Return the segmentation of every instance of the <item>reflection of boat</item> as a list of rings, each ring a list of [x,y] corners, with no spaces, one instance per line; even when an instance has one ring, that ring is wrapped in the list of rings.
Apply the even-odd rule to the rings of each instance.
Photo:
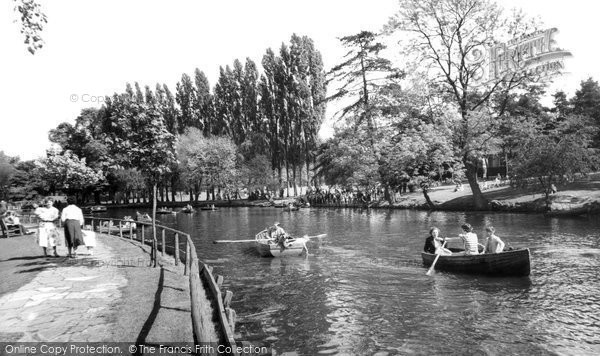
[[[287,211],[295,211],[299,210],[299,207],[292,205],[291,205],[284,207],[284,210]]]
[[[163,208],[161,208],[156,211],[157,214],[176,214],[176,212],[171,209]]]
[[[203,206],[205,207],[201,207],[200,210],[209,211],[215,211],[219,210],[219,209],[213,206]]]
[[[309,237],[290,238],[285,241],[284,248],[282,249],[281,245],[276,243],[274,240],[269,237],[267,230],[263,230],[256,235],[255,238],[258,251],[262,257],[298,256],[300,256],[306,248],[306,244],[309,240]]]
[[[152,222],[152,218],[147,214],[142,214],[138,212],[136,212],[136,220],[139,222]]]
[[[186,213],[193,213],[196,211],[190,206],[186,206],[188,207],[184,207],[181,211],[181,212]]]
[[[475,274],[497,275],[510,276],[528,276],[530,273],[530,254],[529,249],[521,249],[489,254],[469,255],[441,255],[435,265],[435,269],[456,272]],[[424,252],[422,252],[423,263],[427,266],[431,265],[437,255]]]

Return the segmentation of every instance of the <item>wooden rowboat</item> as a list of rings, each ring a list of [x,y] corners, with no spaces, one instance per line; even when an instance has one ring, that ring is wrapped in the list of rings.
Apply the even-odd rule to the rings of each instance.
[[[305,248],[305,244],[309,241],[309,237],[299,237],[286,240],[284,249],[272,239],[269,236],[267,230],[263,230],[255,236],[256,244],[259,254],[263,257],[271,257],[294,256],[301,256]]]
[[[161,208],[156,211],[156,214],[175,214],[178,212],[171,210],[165,208]]]
[[[97,227],[98,232],[107,233],[111,234],[109,233],[117,234],[122,231],[124,233],[129,233],[130,229],[132,231],[136,231],[136,224],[131,222],[127,222],[123,224],[122,225],[120,229],[119,226],[120,225],[116,225],[105,222],[105,223]]]
[[[473,255],[444,255],[440,256],[435,266],[435,270],[440,270],[464,273],[506,276],[528,276],[530,273],[530,250],[526,248],[497,253]],[[422,252],[422,258],[425,266],[430,266],[437,255],[424,252]]]

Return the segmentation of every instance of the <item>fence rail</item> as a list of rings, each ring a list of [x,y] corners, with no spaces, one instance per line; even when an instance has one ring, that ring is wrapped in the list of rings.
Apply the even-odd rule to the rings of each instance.
[[[189,234],[172,228],[156,224],[156,241],[154,241],[154,233],[152,223],[118,219],[84,216],[87,225],[91,225],[92,230],[111,235],[139,241],[143,244],[150,243],[153,249],[152,258],[155,266],[159,251],[154,249],[160,247],[161,255],[169,254],[174,257],[175,265],[184,264],[184,275],[188,276],[189,280],[191,313],[194,338],[195,345],[200,346],[209,342],[221,342],[231,351],[230,355],[237,356],[236,343],[233,337],[236,313],[229,306],[233,292],[227,291],[223,297],[220,288],[223,278],[219,276],[215,279],[212,273],[212,268],[199,261],[195,246]],[[220,340],[211,340],[202,325],[200,289],[204,288],[202,281],[208,286],[206,292],[210,299],[215,302],[217,318],[221,332]],[[185,246],[182,251],[182,242]]]

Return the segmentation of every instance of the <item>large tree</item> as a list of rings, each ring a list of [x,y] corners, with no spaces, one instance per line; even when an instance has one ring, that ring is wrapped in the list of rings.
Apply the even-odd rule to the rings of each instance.
[[[515,160],[515,173],[517,180],[525,180],[531,178],[536,178],[545,192],[547,208],[550,204],[550,196],[553,184],[560,184],[573,179],[577,173],[587,173],[598,166],[598,150],[592,147],[593,138],[597,132],[597,128],[589,125],[590,119],[586,117],[570,116],[563,120],[556,120],[551,129],[547,131],[547,124],[539,125],[536,134],[524,138]]]
[[[101,170],[95,170],[86,165],[86,159],[78,157],[70,151],[61,152],[59,151],[49,151],[47,158],[38,161],[37,166],[40,172],[41,177],[50,185],[50,191],[54,191],[60,190],[68,194],[81,194],[82,199],[86,190],[93,190],[98,188],[101,184],[105,183],[105,176]]]
[[[153,199],[153,255],[156,267],[156,230],[155,226],[157,186],[166,174],[170,173],[177,160],[175,154],[176,137],[168,131],[164,118],[160,109],[157,105],[138,102],[126,93],[121,95],[115,94],[107,100],[107,120],[113,129],[107,137],[107,141],[114,152],[119,154],[121,158],[121,165],[125,168],[136,168],[146,176],[152,185]]]
[[[453,135],[457,158],[462,161],[466,169],[466,175],[473,194],[473,202],[476,209],[487,209],[487,201],[480,190],[477,180],[478,161],[488,153],[490,140],[495,137],[505,110],[504,101],[497,105],[492,99],[496,94],[508,98],[506,94],[538,79],[522,68],[516,67],[513,71],[496,76],[491,75],[484,81],[483,74],[485,68],[482,58],[489,48],[513,37],[530,33],[537,29],[534,23],[525,19],[521,14],[515,14],[507,20],[502,14],[502,10],[493,2],[486,0],[400,0],[400,11],[390,21],[387,27],[389,33],[401,32],[402,54],[408,65],[408,71],[414,75],[427,78],[433,88],[448,102],[453,104],[458,117],[454,126]]]
[[[337,81],[340,86],[328,100],[348,99],[351,103],[343,107],[338,113],[340,119],[346,118],[356,127],[366,125],[367,139],[373,155],[380,166],[384,164],[380,144],[382,138],[377,126],[377,120],[382,114],[380,95],[391,85],[395,84],[396,80],[403,78],[403,73],[392,65],[391,61],[381,56],[380,52],[387,47],[378,40],[377,34],[367,31],[363,31],[357,34],[340,38],[341,42],[348,50],[343,62],[333,67],[328,74],[328,81]],[[385,189],[387,198],[389,198],[389,188],[386,184]]]
[[[597,81],[593,80],[591,77],[586,80],[581,82],[580,87],[575,93],[570,102],[572,107],[573,113],[589,117],[591,120],[591,124],[600,129],[600,87]],[[596,148],[600,148],[600,130],[595,136],[593,140],[593,146]]]

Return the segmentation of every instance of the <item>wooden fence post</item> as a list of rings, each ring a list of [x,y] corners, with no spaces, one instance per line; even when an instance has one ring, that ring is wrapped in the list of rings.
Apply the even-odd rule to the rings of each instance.
[[[141,242],[143,246],[145,243],[145,226],[142,224],[140,224],[142,230],[141,231]]]
[[[190,241],[189,234],[186,239],[186,250],[185,257],[184,274],[185,276],[189,275],[190,252],[191,248],[190,245]]]
[[[122,239],[123,237],[122,222],[119,219],[119,234]]]
[[[174,253],[175,257],[175,264],[176,266],[179,265],[180,252],[179,251],[179,234],[177,233],[175,233],[175,249]]]
[[[162,240],[161,246],[161,250],[162,256],[165,256],[166,245],[165,240],[166,242],[166,233],[164,228],[162,231],[161,241]]]

